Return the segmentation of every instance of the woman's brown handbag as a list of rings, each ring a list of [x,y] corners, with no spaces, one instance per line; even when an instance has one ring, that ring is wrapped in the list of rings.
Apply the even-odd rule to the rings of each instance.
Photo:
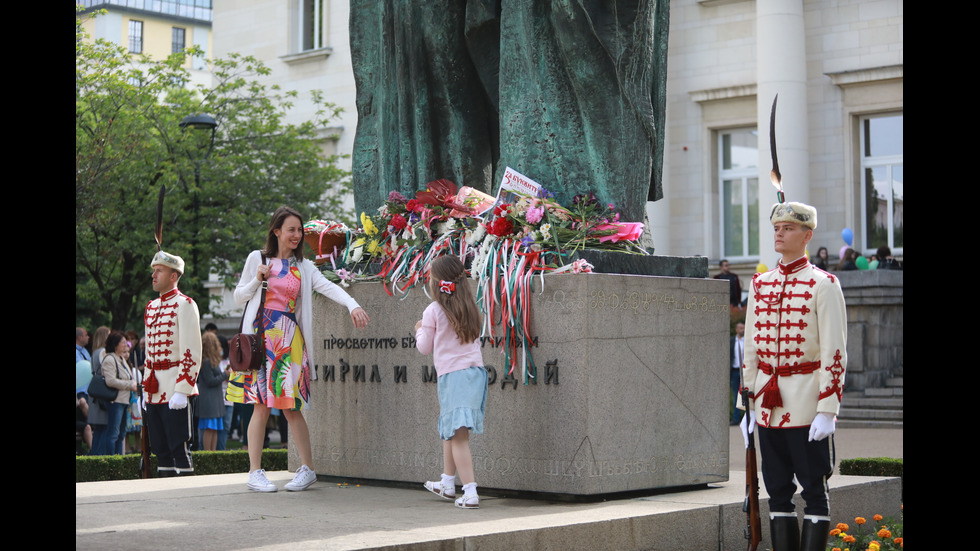
[[[258,325],[258,332],[254,334],[248,334],[242,333],[244,321],[244,311],[240,324],[239,333],[229,340],[229,362],[233,371],[242,371],[257,370],[262,366],[265,355],[264,336],[264,327],[260,321]],[[268,285],[268,281],[264,279],[261,283],[261,298],[256,314],[256,319],[260,319],[263,311]],[[265,255],[263,254],[261,263],[265,264]]]

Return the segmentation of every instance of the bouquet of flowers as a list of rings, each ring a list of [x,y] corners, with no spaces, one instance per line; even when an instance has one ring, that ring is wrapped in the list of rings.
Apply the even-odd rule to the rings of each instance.
[[[345,231],[347,237],[340,264],[328,277],[340,283],[381,279],[389,295],[405,297],[417,284],[427,282],[430,263],[439,256],[453,254],[460,258],[478,284],[477,299],[484,314],[484,334],[493,336],[497,327],[503,328],[506,345],[504,351],[511,376],[519,363],[525,384],[535,377],[536,369],[530,353],[530,310],[533,276],[538,274],[543,288],[545,273],[590,272],[593,267],[583,260],[566,262],[576,250],[587,249],[615,250],[632,254],[648,254],[637,242],[643,230],[643,223],[621,222],[613,204],[602,205],[592,193],[576,195],[570,206],[563,206],[543,187],[534,195],[512,191],[508,193],[506,202],[466,187],[460,189],[451,181],[443,179],[431,182],[411,199],[393,190],[375,215],[360,214],[361,228]]]

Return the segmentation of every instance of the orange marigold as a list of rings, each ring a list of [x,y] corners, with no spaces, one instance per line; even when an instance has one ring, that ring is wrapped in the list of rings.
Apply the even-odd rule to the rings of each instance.
[[[841,530],[836,528],[832,530],[831,530],[829,534],[831,537],[839,535],[841,532]]]
[[[903,539],[902,537],[898,537],[894,539],[894,543],[899,544],[899,545],[903,544]]]
[[[889,539],[893,536],[892,535],[890,531],[884,528],[880,529],[877,534],[879,538],[885,539]]]
[[[843,523],[838,523],[836,526],[837,529],[845,533],[848,529],[849,531],[849,526],[847,524]]]
[[[882,520],[883,518],[883,516],[879,514],[875,514],[872,519],[876,522],[878,522]]]
[[[843,537],[843,541],[846,543],[854,543],[856,540],[854,536],[847,534],[846,533]]]
[[[855,523],[859,525],[862,525],[866,523],[866,519],[863,517],[856,517],[855,519]]]
[[[833,548],[832,547],[832,551],[842,551],[841,548],[837,547]]]

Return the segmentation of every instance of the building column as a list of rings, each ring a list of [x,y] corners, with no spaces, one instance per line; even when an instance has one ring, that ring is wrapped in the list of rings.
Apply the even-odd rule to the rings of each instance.
[[[771,167],[769,120],[773,99],[778,95],[776,122],[777,154],[786,200],[809,203],[809,169],[805,35],[803,0],[756,0],[757,56],[757,104],[759,139],[759,195],[760,261],[772,269],[779,257],[773,250],[772,224],[768,221],[772,206],[776,201],[776,191],[771,182],[770,175]]]

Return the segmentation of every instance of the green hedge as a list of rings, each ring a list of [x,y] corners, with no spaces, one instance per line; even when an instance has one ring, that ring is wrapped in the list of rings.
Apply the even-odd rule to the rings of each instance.
[[[903,477],[903,458],[858,458],[842,460],[840,464],[840,474],[845,475],[870,476]]]
[[[866,476],[897,477],[902,480],[903,494],[904,492],[904,479],[903,458],[859,458],[842,460],[840,463],[840,474],[845,475]]]
[[[76,456],[76,482],[139,479],[140,454],[128,454],[126,455],[92,456]],[[248,451],[240,450],[210,452],[204,451],[192,452],[193,463],[196,474],[202,475],[207,474],[248,473],[249,467]],[[262,455],[262,468],[270,471],[287,470],[288,449],[265,449]],[[151,456],[152,469],[155,477],[157,463],[156,456]]]

